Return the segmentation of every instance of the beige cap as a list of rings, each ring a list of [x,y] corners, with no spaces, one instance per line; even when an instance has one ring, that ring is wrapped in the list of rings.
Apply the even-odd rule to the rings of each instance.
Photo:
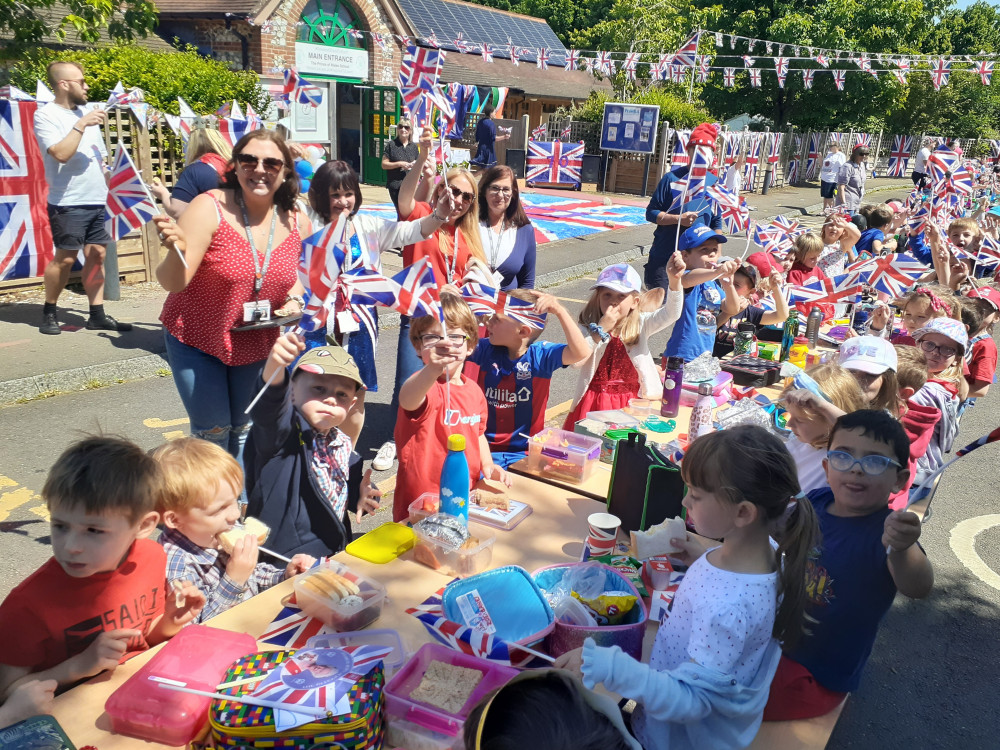
[[[358,367],[346,350],[338,346],[321,346],[310,349],[299,358],[294,366],[293,373],[301,369],[307,372],[315,374],[338,375],[354,381],[364,387]]]

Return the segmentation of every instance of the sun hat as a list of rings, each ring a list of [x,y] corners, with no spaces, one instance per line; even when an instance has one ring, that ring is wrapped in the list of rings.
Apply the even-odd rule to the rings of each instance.
[[[591,286],[591,290],[603,287],[622,293],[641,292],[641,280],[637,271],[630,265],[626,263],[620,263],[606,267],[601,271],[595,284]]]
[[[898,365],[898,358],[895,348],[888,340],[873,336],[861,336],[845,340],[840,347],[839,364],[846,369],[858,371],[874,375],[880,375],[889,370],[896,372]]]
[[[701,245],[711,240],[716,240],[723,244],[728,241],[726,237],[707,226],[703,224],[695,224],[684,231],[679,240],[678,249],[681,251],[688,251]]]
[[[358,367],[346,350],[338,346],[319,346],[311,349],[304,353],[296,362],[292,374],[301,370],[314,374],[329,375],[338,375],[354,381],[364,387]]]
[[[918,341],[929,333],[936,333],[944,336],[950,339],[958,345],[963,353],[968,347],[968,336],[965,327],[960,321],[947,317],[941,317],[930,320],[921,328],[912,334],[913,338]]]

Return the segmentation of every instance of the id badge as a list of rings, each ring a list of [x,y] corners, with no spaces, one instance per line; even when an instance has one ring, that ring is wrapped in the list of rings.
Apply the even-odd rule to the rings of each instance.
[[[338,313],[336,317],[338,332],[347,334],[356,332],[360,330],[360,326],[358,322],[350,311],[345,310]]]
[[[269,300],[260,300],[243,303],[244,313],[243,319],[245,323],[266,322],[271,321],[272,317],[271,304]]]

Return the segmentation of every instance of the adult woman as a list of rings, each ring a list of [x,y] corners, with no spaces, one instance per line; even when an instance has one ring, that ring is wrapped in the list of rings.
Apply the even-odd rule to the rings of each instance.
[[[866,146],[855,146],[848,161],[840,167],[837,180],[839,188],[837,197],[838,205],[842,206],[853,215],[858,209],[864,196],[865,184],[867,176],[865,163],[870,151]]]
[[[824,212],[828,209],[833,207],[834,201],[834,195],[836,190],[840,168],[846,162],[846,157],[841,151],[839,142],[833,139],[828,146],[828,152],[824,158],[820,173],[820,190],[823,201]]]
[[[308,195],[309,202],[319,222],[326,224],[337,219],[342,212],[347,214],[346,236],[351,252],[348,269],[357,268],[366,265],[381,273],[380,252],[394,248],[415,243],[430,236],[441,227],[453,204],[450,192],[442,191],[433,212],[415,222],[396,222],[365,214],[358,214],[363,202],[358,176],[352,167],[344,161],[331,161],[323,164],[313,176]],[[365,391],[378,391],[375,357],[377,338],[378,315],[374,306],[365,306],[352,316],[361,319],[359,329],[347,334],[347,349],[357,364],[366,388],[358,392],[358,402],[341,428],[356,444],[364,422]],[[332,315],[327,327],[343,341],[343,331],[334,329]],[[370,321],[371,329],[365,324],[364,320]]]
[[[232,146],[218,130],[205,127],[196,127],[190,134],[186,150],[186,165],[177,180],[172,190],[168,190],[158,178],[154,178],[150,190],[161,203],[165,212],[175,219],[181,215],[195,197],[210,190],[219,188],[222,184],[232,156]]]
[[[844,273],[848,263],[853,262],[858,258],[854,248],[861,234],[856,225],[835,214],[829,217],[822,227],[821,235],[824,245],[817,264],[826,276],[830,278]]]
[[[521,203],[516,177],[508,166],[496,165],[485,170],[480,176],[478,202],[480,221],[479,227],[480,237],[488,266],[492,274],[501,276],[500,287],[504,290],[534,287],[536,248],[534,229],[527,217]]]
[[[489,167],[496,163],[495,143],[509,138],[509,134],[497,135],[497,129],[493,120],[494,108],[491,103],[487,103],[482,110],[482,116],[476,128],[475,137],[478,145],[476,156],[472,159],[471,164],[481,167]]]
[[[412,123],[407,117],[401,117],[396,127],[397,137],[387,144],[381,163],[383,169],[387,171],[387,188],[393,205],[398,207],[398,196],[401,184],[406,174],[413,166],[418,154],[418,146],[412,142]]]
[[[233,148],[234,169],[227,172],[224,187],[195,197],[174,226],[173,220],[159,216],[156,222],[167,240],[185,254],[187,268],[177,252],[168,252],[156,270],[157,279],[169,293],[159,320],[164,324],[168,360],[194,436],[213,441],[240,459],[250,423],[244,412],[256,390],[262,365],[279,334],[278,327],[239,329],[258,318],[301,311],[302,288],[296,277],[302,237],[311,233],[308,219],[295,207],[299,188],[289,148],[279,134],[263,129],[246,134]]]

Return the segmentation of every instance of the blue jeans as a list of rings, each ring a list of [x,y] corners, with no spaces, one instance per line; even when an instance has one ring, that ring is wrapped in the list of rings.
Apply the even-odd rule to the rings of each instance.
[[[409,339],[410,327],[410,318],[406,316],[401,316],[397,349],[395,380],[390,408],[393,421],[395,422],[399,407],[399,391],[403,383],[412,375],[423,367],[423,362]]]
[[[243,449],[250,429],[251,419],[244,411],[256,393],[258,380],[264,362],[235,366],[227,366],[215,357],[183,343],[164,330],[167,354],[176,387],[190,420],[190,431],[193,436],[213,442],[229,452],[242,464]]]
[[[504,452],[492,451],[491,455],[495,464],[501,468],[505,469],[509,468],[510,465],[527,457],[527,452]]]

